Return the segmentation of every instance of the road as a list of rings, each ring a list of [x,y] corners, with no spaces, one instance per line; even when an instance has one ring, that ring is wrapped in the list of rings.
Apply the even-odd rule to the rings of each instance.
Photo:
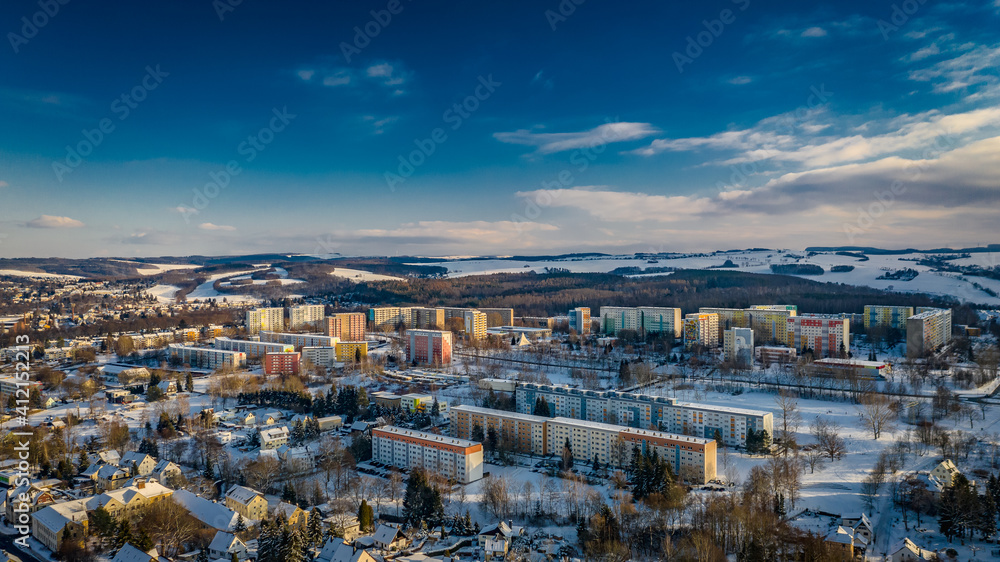
[[[19,558],[24,562],[49,562],[40,558],[39,558],[33,553],[20,547],[14,543],[14,540],[21,535],[12,535],[0,534],[0,548]]]

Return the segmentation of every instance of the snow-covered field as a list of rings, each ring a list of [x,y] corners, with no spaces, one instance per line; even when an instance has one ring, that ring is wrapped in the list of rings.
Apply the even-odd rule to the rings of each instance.
[[[214,285],[215,281],[222,279],[228,279],[251,274],[256,270],[243,270],[245,271],[230,272],[212,275],[208,280],[195,288],[192,292],[187,295],[188,300],[212,300],[225,298],[229,302],[256,302],[259,300],[250,296],[244,295],[224,293],[215,290]]]
[[[368,271],[345,268],[335,268],[330,275],[347,279],[356,282],[379,281],[393,281],[406,280],[403,278],[397,277],[373,273]]]
[[[202,266],[194,264],[153,264],[133,262],[137,264],[137,272],[141,275],[148,276],[175,270],[190,269],[195,269]]]
[[[180,288],[174,285],[158,284],[146,290],[146,293],[156,298],[159,303],[171,303],[175,301],[175,294]]]
[[[822,275],[802,277],[824,282],[833,282],[901,292],[916,292],[950,296],[969,302],[994,305],[1000,303],[1000,298],[994,297],[973,286],[973,282],[1000,292],[1000,281],[982,278],[931,272],[929,267],[916,264],[916,260],[925,257],[922,253],[890,255],[870,255],[866,262],[853,257],[824,252],[811,257],[805,257],[807,252],[767,250],[761,251],[726,252],[669,259],[661,258],[654,264],[630,255],[563,259],[543,261],[525,261],[490,259],[428,263],[418,265],[436,265],[448,268],[448,277],[533,271],[541,273],[547,268],[560,268],[579,273],[607,272],[622,267],[669,267],[685,269],[702,269],[721,265],[728,259],[738,266],[734,270],[755,273],[771,273],[770,264],[819,264],[826,272]],[[978,265],[992,267],[1000,264],[1000,257],[996,253],[973,253],[971,257],[954,260],[955,265]],[[887,270],[898,270],[908,268],[921,272],[915,279],[908,281],[875,279]],[[851,272],[833,273],[830,268],[836,265],[850,265],[855,267]],[[784,257],[787,253],[803,257],[799,260]]]

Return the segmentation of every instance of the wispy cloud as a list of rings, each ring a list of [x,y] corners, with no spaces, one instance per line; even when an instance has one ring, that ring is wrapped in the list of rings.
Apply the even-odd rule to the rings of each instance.
[[[504,143],[524,145],[535,147],[538,154],[549,154],[569,150],[606,145],[612,143],[631,141],[649,137],[660,132],[657,128],[648,123],[626,122],[610,122],[585,131],[561,133],[539,133],[523,129],[511,132],[502,132],[494,133],[494,138]]]
[[[815,26],[814,27],[810,27],[802,31],[800,35],[802,37],[823,37],[827,35],[827,31],[821,27]]]
[[[69,217],[61,216],[42,215],[39,217],[23,224],[24,226],[30,228],[56,229],[71,228],[77,228],[85,226],[83,222]]]
[[[216,231],[235,231],[237,227],[226,225],[218,225],[208,222],[199,225],[199,228],[203,230]]]
[[[751,77],[747,76],[736,76],[736,77],[729,79],[728,82],[735,85],[743,85],[751,83],[753,81]]]

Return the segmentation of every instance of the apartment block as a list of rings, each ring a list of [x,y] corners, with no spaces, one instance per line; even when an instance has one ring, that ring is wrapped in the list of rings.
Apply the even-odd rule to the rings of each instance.
[[[339,341],[334,345],[336,360],[339,362],[352,362],[366,359],[368,354],[368,341]]]
[[[490,427],[495,429],[501,439],[517,453],[538,455],[543,456],[547,454],[547,440],[546,423],[550,418],[532,415],[460,404],[450,409],[451,431],[453,436],[465,439],[471,439],[473,428],[477,426],[481,427],[485,436]]]
[[[805,315],[787,318],[787,326],[788,346],[800,350],[811,349],[815,357],[836,357],[847,353],[850,347],[849,320],[839,317],[824,315]]]
[[[418,329],[442,329],[445,325],[445,311],[439,308],[413,307],[411,309],[411,327]]]
[[[303,362],[308,361],[314,365],[328,368],[332,368],[337,360],[336,348],[329,346],[305,346],[301,348],[301,358]]]
[[[872,361],[842,358],[824,358],[813,362],[808,367],[808,371],[814,375],[841,378],[857,378],[871,380],[880,380],[892,372],[891,364],[880,361]]]
[[[579,334],[589,334],[591,326],[591,312],[589,307],[577,307],[569,311],[569,325],[570,329],[574,330]]]
[[[485,339],[487,328],[487,315],[481,311],[475,310],[468,310],[463,312],[463,317],[466,335],[472,340],[480,340]]]
[[[684,340],[685,348],[689,349],[696,345],[701,345],[708,348],[718,347],[719,343],[719,318],[717,314],[707,313],[690,313],[684,317]]]
[[[316,347],[331,347],[335,345],[339,338],[324,335],[312,334],[285,333],[281,332],[262,331],[259,333],[261,342],[277,343],[290,345],[296,348],[300,348],[305,346]]]
[[[679,403],[673,398],[615,391],[600,391],[531,383],[518,383],[515,391],[516,411],[523,414],[532,414],[536,401],[544,397],[553,416],[632,427],[639,429],[650,429],[712,439],[718,431],[726,445],[744,448],[747,429],[767,431],[769,435],[773,435],[773,415],[765,411],[692,403]]]
[[[439,364],[443,365],[450,364],[452,355],[452,332],[435,330],[412,329],[407,331],[407,353],[408,361],[420,364]]]
[[[406,327],[412,327],[412,309],[408,307],[377,307],[369,309],[369,320],[374,327],[380,327],[395,328],[399,323]]]
[[[952,313],[950,309],[919,307],[916,314],[907,319],[906,328],[907,356],[911,358],[919,358],[938,349],[950,341],[952,333]]]
[[[309,305],[303,304],[289,307],[289,327],[292,328],[314,327],[318,328],[321,326],[325,316],[325,305]]]
[[[722,338],[724,330],[735,328],[753,328],[755,342],[766,344],[776,344],[787,345],[787,319],[797,315],[797,307],[793,305],[754,305],[744,309],[705,307],[699,308],[699,313],[706,313],[719,314],[719,337]]]
[[[300,368],[301,354],[298,352],[271,352],[264,355],[264,375],[298,375]]]
[[[254,357],[261,358],[267,353],[274,353],[291,352],[295,351],[293,345],[284,343],[262,341],[240,340],[222,337],[214,339],[214,347],[219,350],[243,352],[248,357]]]
[[[797,353],[795,348],[780,346],[757,346],[755,349],[755,358],[762,363],[771,364],[781,364],[794,363],[797,359]]]
[[[600,321],[602,333],[615,335],[622,330],[644,331],[646,333],[672,334],[675,338],[682,338],[683,323],[680,309],[667,307],[600,307]]]
[[[727,361],[734,362],[738,362],[747,365],[753,364],[754,348],[754,334],[752,329],[748,328],[731,328],[724,331],[723,344],[724,355]]]
[[[907,326],[907,319],[914,315],[914,308],[910,306],[865,305],[863,315],[865,328],[882,327],[894,328],[900,330],[906,330]]]
[[[487,327],[491,327],[510,326],[514,324],[514,314],[512,308],[478,308],[479,311],[487,315]]]
[[[343,341],[361,341],[365,339],[366,322],[364,313],[337,313],[326,317],[326,336],[339,338]]]
[[[248,334],[252,335],[256,334],[262,330],[272,331],[276,331],[284,329],[284,309],[279,307],[271,307],[267,308],[259,308],[246,311],[245,327]]]
[[[167,349],[172,360],[195,368],[206,369],[236,369],[245,367],[247,362],[247,353],[236,350],[229,350],[187,346],[180,344],[170,344]]]
[[[407,469],[421,468],[430,473],[439,474],[462,484],[473,482],[483,477],[483,451],[482,444],[473,441],[391,426],[372,430],[372,451],[373,461]]]
[[[538,328],[552,330],[556,327],[555,317],[520,317],[519,319],[523,327]]]
[[[560,454],[568,442],[573,459],[583,461],[598,459],[601,463],[619,467],[626,466],[630,459],[634,445],[639,445],[641,451],[655,450],[661,458],[668,461],[675,473],[682,475],[687,481],[703,483],[716,477],[716,442],[711,439],[672,434],[658,431],[634,429],[610,424],[565,418],[547,419],[547,450],[552,454]]]

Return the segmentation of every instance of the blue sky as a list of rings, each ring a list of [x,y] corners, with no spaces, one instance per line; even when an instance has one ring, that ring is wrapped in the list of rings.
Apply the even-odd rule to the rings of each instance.
[[[278,251],[375,255],[459,255],[589,251],[632,252],[819,245],[960,246],[996,242],[999,164],[1000,3],[841,2],[825,6],[745,0],[690,3],[612,3],[595,0],[489,3],[390,1],[354,2],[104,2],[6,1],[0,11],[0,231],[0,256],[143,256]]]

